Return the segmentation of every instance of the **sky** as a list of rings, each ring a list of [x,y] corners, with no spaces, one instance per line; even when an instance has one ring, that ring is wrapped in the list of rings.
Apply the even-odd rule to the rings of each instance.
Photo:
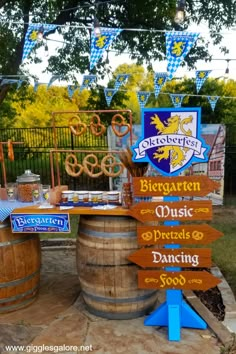
[[[217,46],[214,46],[209,36],[208,29],[204,24],[200,27],[192,26],[187,31],[199,31],[201,36],[210,39],[211,43],[209,47],[209,51],[213,59],[211,62],[206,62],[202,60],[199,60],[196,65],[196,70],[212,70],[208,78],[220,78],[224,79],[227,63],[226,59],[229,59],[229,71],[228,78],[236,80],[236,47],[235,42],[236,28],[227,31],[227,30],[222,31],[223,37],[221,44],[226,46],[229,50],[229,54],[226,55],[220,52]],[[39,48],[36,55],[43,59],[43,63],[39,64],[27,65],[31,74],[37,73],[38,78],[40,83],[48,83],[52,75],[53,74],[43,73],[43,72],[47,67],[48,57],[55,52],[56,48],[62,46],[62,43],[56,42],[58,40],[63,40],[56,33],[48,37],[53,40],[46,41],[49,49],[47,54],[43,48]],[[113,71],[121,64],[125,63],[130,64],[135,63],[130,59],[128,54],[124,54],[117,56],[113,52],[109,52],[109,60]],[[178,69],[173,77],[181,77],[185,76],[190,77],[195,77],[195,70],[190,71],[186,66]],[[153,67],[155,72],[166,72],[167,66],[167,61],[159,61],[157,62],[153,62]],[[56,80],[53,85],[67,85],[71,82],[60,82]],[[82,75],[78,73],[78,83],[82,83]],[[103,82],[99,82],[99,84],[106,84],[109,80],[108,76]],[[222,59],[220,60],[214,60],[216,59]],[[53,39],[56,40],[54,43]]]

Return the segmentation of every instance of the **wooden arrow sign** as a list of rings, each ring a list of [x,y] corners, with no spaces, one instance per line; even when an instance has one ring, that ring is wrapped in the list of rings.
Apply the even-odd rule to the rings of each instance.
[[[215,229],[208,224],[182,225],[176,226],[167,226],[163,225],[151,226],[142,226],[138,225],[137,227],[138,245],[146,245],[179,244],[183,245],[192,244],[198,244],[202,245],[204,244],[208,244],[223,236],[223,233]]]
[[[150,248],[142,248],[131,254],[128,258],[131,262],[135,263],[143,268],[150,267],[164,267],[168,266],[183,267],[210,267],[212,263],[211,260],[211,249],[205,249],[195,248],[188,249],[182,248],[178,249]]]
[[[138,203],[132,206],[130,210],[131,216],[142,222],[155,221],[160,221],[175,220],[179,221],[194,220],[212,220],[212,202],[208,200],[202,201],[189,201],[167,202],[144,202]]]
[[[143,270],[139,270],[138,273],[138,288],[143,289],[162,289],[195,290],[203,290],[205,291],[218,285],[221,281],[210,273],[206,271],[187,271],[175,272],[161,271]]]
[[[187,196],[205,196],[209,193],[217,189],[219,189],[220,185],[218,182],[214,181],[204,174],[199,176],[189,176],[167,177],[137,177],[133,178],[133,192],[135,196],[180,196],[178,197]]]

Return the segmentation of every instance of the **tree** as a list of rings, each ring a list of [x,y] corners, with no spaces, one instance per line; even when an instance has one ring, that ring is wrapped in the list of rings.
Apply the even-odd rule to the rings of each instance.
[[[2,75],[13,75],[25,73],[25,66],[21,62],[25,35],[27,31],[29,23],[50,23],[58,25],[57,31],[63,36],[64,45],[57,53],[49,58],[48,72],[61,75],[65,79],[75,79],[75,72],[85,73],[89,66],[89,47],[91,31],[87,28],[92,26],[95,15],[99,19],[100,25],[106,27],[115,27],[125,29],[139,29],[140,31],[123,30],[113,47],[117,54],[128,51],[132,59],[136,60],[140,64],[145,62],[151,65],[151,60],[162,60],[165,54],[165,37],[163,31],[172,29],[181,30],[187,29],[190,21],[199,24],[204,21],[209,25],[210,33],[216,44],[220,43],[221,38],[220,31],[223,27],[229,28],[235,24],[235,0],[208,1],[204,0],[193,1],[187,0],[186,5],[187,18],[181,27],[173,22],[176,9],[176,0],[65,0],[49,0],[45,1],[33,0],[0,0],[1,13],[0,34],[0,63]],[[186,59],[189,65],[193,66],[197,59],[211,58],[204,39],[200,39]],[[104,61],[101,60],[93,71],[98,75],[104,76]],[[9,85],[2,85],[0,93],[0,103],[5,97]],[[29,60],[36,61],[41,60],[32,54]],[[48,44],[51,37],[47,34]],[[38,46],[47,44],[40,42]]]

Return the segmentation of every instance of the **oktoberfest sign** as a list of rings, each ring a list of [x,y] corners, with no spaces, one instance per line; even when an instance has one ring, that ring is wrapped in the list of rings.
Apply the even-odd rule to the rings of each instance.
[[[169,176],[177,175],[195,162],[207,162],[207,155],[208,147],[205,143],[200,134],[200,120],[201,112],[200,108],[157,108],[145,109],[142,110],[142,131],[143,135],[133,148],[133,162],[148,162],[162,174]]]

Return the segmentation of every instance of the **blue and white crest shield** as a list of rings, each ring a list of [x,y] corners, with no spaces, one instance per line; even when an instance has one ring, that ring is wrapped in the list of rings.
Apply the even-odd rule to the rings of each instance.
[[[143,137],[138,141],[136,145],[132,147],[134,152],[133,162],[144,161],[151,163],[155,169],[159,170],[160,173],[170,176],[178,175],[183,170],[190,166],[194,162],[207,162],[207,147],[200,136],[200,118],[201,113],[200,108],[176,108],[171,109],[168,108],[164,109],[142,109],[142,127]]]

